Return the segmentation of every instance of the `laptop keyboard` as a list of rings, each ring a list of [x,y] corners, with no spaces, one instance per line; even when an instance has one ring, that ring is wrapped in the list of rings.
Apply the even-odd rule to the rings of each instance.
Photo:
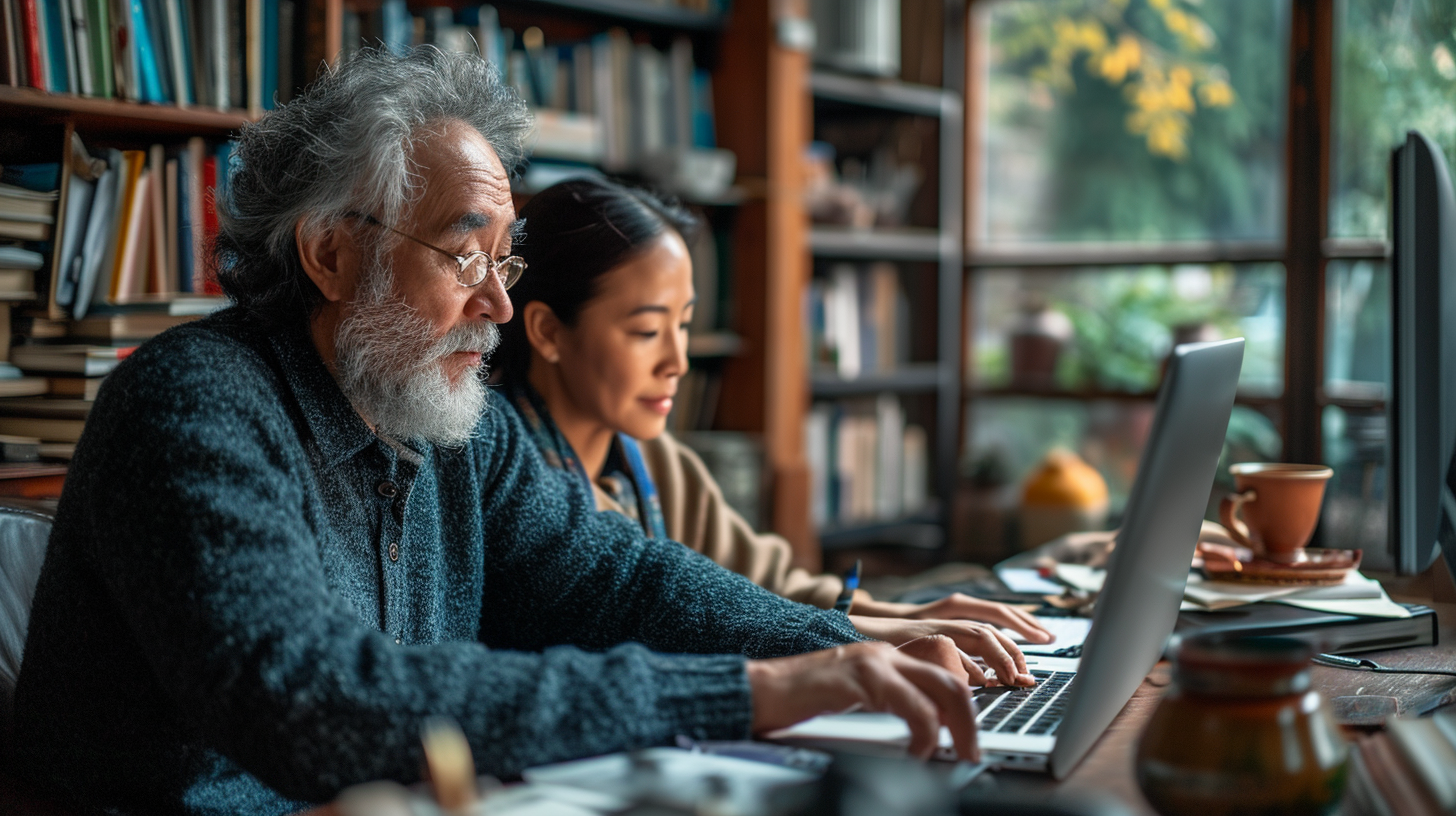
[[[1061,722],[1067,693],[1076,674],[1072,672],[1052,672],[1033,670],[1032,674],[1038,684],[1031,688],[1006,688],[984,689],[975,695],[980,710],[977,720],[979,731],[1033,735],[1054,735]]]

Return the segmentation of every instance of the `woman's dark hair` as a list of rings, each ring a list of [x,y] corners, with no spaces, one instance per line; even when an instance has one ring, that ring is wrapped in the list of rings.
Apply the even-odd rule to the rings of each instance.
[[[650,243],[671,228],[689,242],[700,226],[700,220],[683,208],[642,190],[629,188],[600,178],[584,177],[561,182],[532,197],[519,213],[525,223],[525,238],[512,249],[528,263],[527,271],[509,292],[516,316],[501,327],[502,341],[496,356],[505,377],[524,380],[529,372],[531,349],[521,314],[525,306],[534,301],[544,302],[564,325],[574,326],[582,308],[599,294],[600,277],[647,249]]]

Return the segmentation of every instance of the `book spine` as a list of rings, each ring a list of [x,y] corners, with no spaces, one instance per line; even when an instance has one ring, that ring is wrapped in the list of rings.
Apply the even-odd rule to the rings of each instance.
[[[13,0],[0,0],[0,49],[0,83],[16,87],[23,84],[20,79],[20,48],[21,36],[18,26],[18,19]]]
[[[151,147],[148,165],[151,183],[150,202],[151,250],[150,261],[143,291],[149,293],[162,293],[167,291],[166,279],[167,257],[166,245],[167,227],[166,215],[167,205],[165,194],[165,154],[162,145],[155,144]]]
[[[109,5],[105,0],[87,0],[87,48],[89,52],[93,79],[92,84],[96,95],[103,98],[114,98],[116,94],[113,74],[111,32]]]
[[[194,101],[190,79],[190,60],[187,54],[187,37],[183,22],[182,0],[161,0],[164,4],[166,43],[169,54],[169,64],[174,92],[173,97],[177,105],[185,107],[192,105]]]
[[[63,62],[61,70],[65,80],[67,93],[82,93],[82,88],[78,74],[78,58],[75,35],[75,21],[73,17],[71,0],[54,0],[53,5],[56,25],[58,32]]]
[[[209,155],[202,160],[202,180],[203,190],[202,197],[203,245],[204,249],[213,245],[218,231],[218,221],[216,213],[216,196],[218,192],[218,160],[215,156]],[[208,294],[220,292],[209,264],[204,262],[198,265],[194,270],[193,291]]]
[[[146,15],[143,0],[131,0],[130,30],[131,34],[130,41],[138,69],[138,101],[161,103],[167,102],[163,88],[159,65],[153,46],[153,38]]]
[[[22,30],[24,34],[26,68],[30,86],[42,90],[47,90],[46,74],[42,56],[42,42],[40,17],[36,0],[19,0],[19,6]]]
[[[279,0],[262,0],[261,37],[261,55],[259,80],[261,84],[260,105],[262,110],[272,110],[276,107],[279,85],[279,66],[280,52],[279,45],[280,27]]]

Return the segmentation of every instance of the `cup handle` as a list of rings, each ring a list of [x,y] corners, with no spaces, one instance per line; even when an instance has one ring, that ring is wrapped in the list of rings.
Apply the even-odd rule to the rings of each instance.
[[[1251,489],[1240,493],[1227,495],[1221,500],[1219,512],[1220,521],[1235,541],[1251,550],[1257,555],[1263,556],[1263,548],[1251,540],[1249,529],[1247,525],[1238,515],[1242,505],[1257,498],[1257,492]]]

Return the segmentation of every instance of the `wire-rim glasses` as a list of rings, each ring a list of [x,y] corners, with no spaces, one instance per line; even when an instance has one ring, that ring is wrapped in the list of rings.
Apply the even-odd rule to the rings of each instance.
[[[522,257],[512,255],[496,260],[487,252],[478,250],[462,255],[451,252],[395,228],[366,213],[350,212],[347,216],[361,219],[368,223],[382,228],[451,258],[459,265],[456,275],[459,284],[466,287],[475,287],[484,281],[487,273],[493,270],[504,289],[508,290],[519,280],[528,266]]]

